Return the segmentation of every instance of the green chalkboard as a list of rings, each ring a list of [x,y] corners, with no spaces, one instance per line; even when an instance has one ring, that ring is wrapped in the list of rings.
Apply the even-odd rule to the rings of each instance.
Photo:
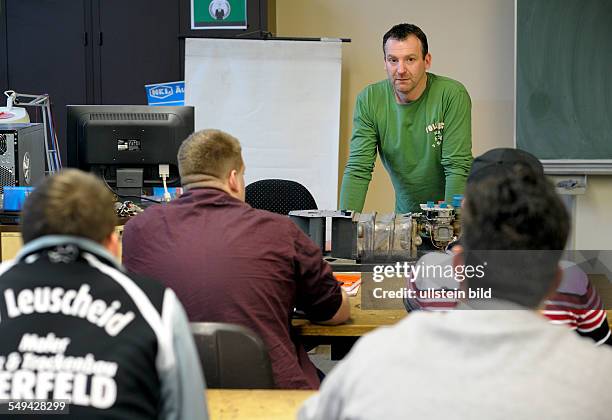
[[[591,160],[612,160],[612,0],[517,0],[516,51],[516,94],[516,147],[529,151],[542,160],[570,160],[588,167]]]

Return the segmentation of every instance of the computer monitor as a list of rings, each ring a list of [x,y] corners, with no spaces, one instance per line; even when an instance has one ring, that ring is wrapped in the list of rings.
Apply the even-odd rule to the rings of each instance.
[[[159,164],[168,164],[170,168],[168,186],[180,186],[177,162],[177,153],[180,145],[194,130],[194,106],[100,105],[67,105],[67,166],[74,167],[97,174],[120,195],[151,195],[153,186],[163,186],[159,173]]]

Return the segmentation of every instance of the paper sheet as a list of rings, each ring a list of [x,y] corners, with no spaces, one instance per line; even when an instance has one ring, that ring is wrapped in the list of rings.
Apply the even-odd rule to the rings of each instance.
[[[216,128],[229,132],[241,141],[246,167],[246,184],[262,179],[275,178],[294,180],[306,186],[314,196],[320,209],[335,209],[337,204],[338,157],[341,67],[341,42],[233,40],[217,39],[187,39],[185,55],[185,103],[196,107],[195,129]]]

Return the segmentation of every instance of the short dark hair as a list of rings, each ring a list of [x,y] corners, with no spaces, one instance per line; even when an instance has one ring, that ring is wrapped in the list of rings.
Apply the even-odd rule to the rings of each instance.
[[[223,179],[228,176],[232,170],[240,170],[244,165],[241,153],[241,146],[238,140],[229,134],[220,130],[212,129],[206,129],[194,133],[184,140],[179,149],[177,157],[180,177],[183,185],[189,184],[199,177],[203,175],[219,179]]]
[[[114,196],[103,183],[100,179],[91,174],[75,169],[66,169],[44,179],[26,199],[22,214],[22,236],[25,243],[46,235],[68,235],[82,237],[101,243],[110,236],[117,224],[117,218],[114,208]]]
[[[551,183],[545,177],[540,162],[526,152],[509,149],[496,149],[476,158],[465,191],[465,201],[461,216],[462,220],[462,242],[465,252],[465,264],[478,265],[486,261],[487,265],[484,278],[478,280],[478,287],[492,287],[493,297],[536,308],[551,290],[559,259],[565,246],[570,228],[569,215]]]
[[[388,39],[393,39],[401,41],[406,39],[411,35],[415,36],[420,40],[421,44],[423,59],[427,55],[428,51],[428,45],[427,38],[425,34],[418,26],[411,24],[406,23],[402,23],[394,26],[388,31],[387,31],[383,37],[382,48],[383,46],[383,54],[386,56],[385,46]]]

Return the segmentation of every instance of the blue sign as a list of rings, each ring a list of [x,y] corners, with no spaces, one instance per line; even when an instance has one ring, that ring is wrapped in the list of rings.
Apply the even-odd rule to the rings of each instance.
[[[170,194],[172,199],[174,199],[181,195],[183,190],[182,187],[168,187],[168,191]],[[164,193],[165,192],[163,187],[153,187],[153,195],[156,199],[161,200],[163,199]]]
[[[151,106],[161,105],[168,106],[184,106],[185,81],[178,81],[176,82],[171,82],[155,84],[145,85],[148,103]]]
[[[4,186],[3,191],[3,206],[4,210],[11,211],[20,211],[22,208],[27,196],[35,189],[33,187],[11,186]]]

